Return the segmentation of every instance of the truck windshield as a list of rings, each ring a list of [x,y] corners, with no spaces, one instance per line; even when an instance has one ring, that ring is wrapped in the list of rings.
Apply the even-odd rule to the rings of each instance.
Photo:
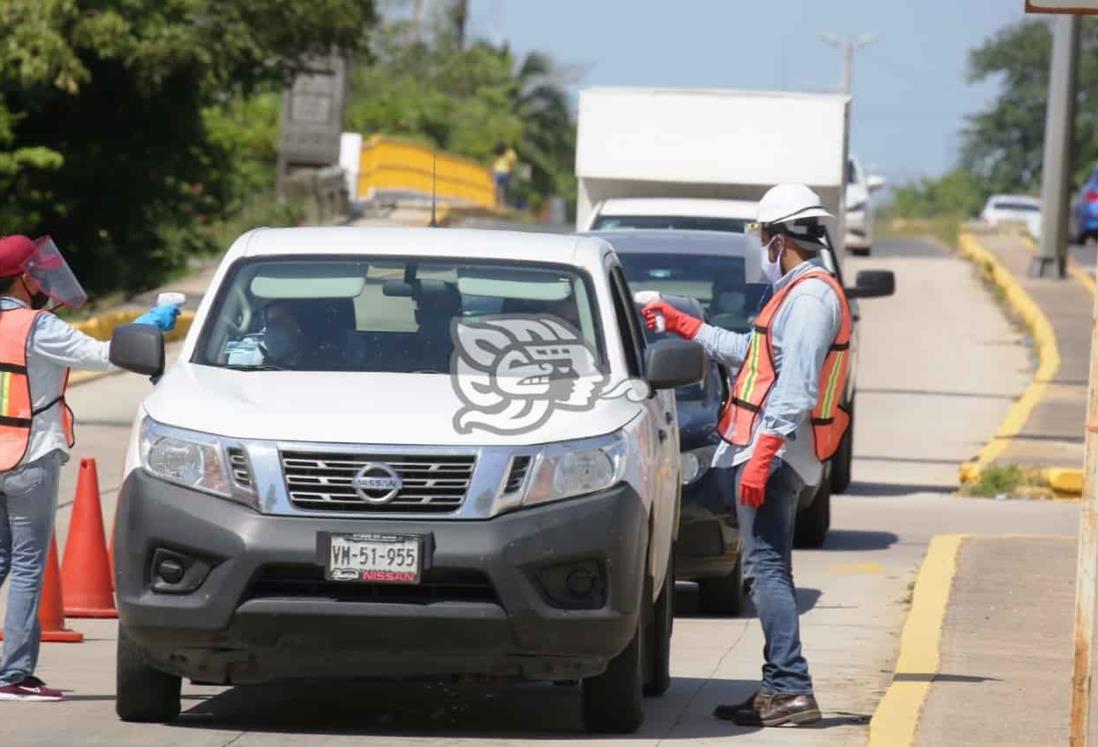
[[[551,315],[572,326],[600,360],[604,360],[594,295],[586,275],[572,268],[548,264],[380,257],[320,258],[287,257],[239,262],[220,287],[192,361],[198,364],[244,370],[273,370],[449,373],[454,346],[450,323],[504,314]]]
[[[747,279],[745,258],[738,256],[674,254],[618,253],[631,290],[652,290],[668,295],[689,297],[698,301],[707,313],[709,323],[737,332],[748,332],[764,300],[764,295],[770,286],[760,277]]]
[[[642,229],[694,230],[745,233],[746,219],[693,216],[654,216],[628,215],[624,216],[598,215],[591,230]]]

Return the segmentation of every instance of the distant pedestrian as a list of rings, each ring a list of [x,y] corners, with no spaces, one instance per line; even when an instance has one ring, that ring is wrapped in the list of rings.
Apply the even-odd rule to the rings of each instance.
[[[765,638],[761,688],[743,703],[718,706],[714,715],[744,725],[769,727],[813,723],[821,718],[806,660],[802,653],[792,565],[794,527],[800,492],[824,479],[822,463],[835,453],[849,424],[849,414],[839,405],[847,377],[851,314],[841,288],[816,254],[825,243],[822,220],[831,217],[816,194],[805,185],[788,184],[772,187],[758,204],[758,229],[748,230],[748,238],[756,243],[763,271],[773,287],[773,294],[754,321],[754,332],[743,334],[708,325],[659,300],[642,309],[650,330],[655,328],[657,315],[663,314],[667,330],[699,342],[713,358],[738,372],[717,428],[724,441],[714,457],[714,467],[734,469],[736,509],[745,548],[746,569],[754,579],[752,592]]]
[[[109,343],[89,338],[45,309],[46,305],[77,307],[85,303],[86,295],[52,240],[46,237],[33,241],[23,235],[0,237],[0,586],[10,576],[11,581],[4,623],[3,655],[0,659],[0,701],[58,701],[62,695],[34,675],[39,651],[40,627],[37,615],[49,545],[52,537],[60,470],[74,442],[72,414],[64,399],[70,367],[91,370],[110,370]],[[177,306],[158,306],[135,320],[170,331],[180,310]]]
[[[513,148],[502,142],[498,142],[494,150],[495,157],[492,164],[492,171],[495,190],[496,207],[502,208],[508,205],[509,191],[515,167],[518,157]]]

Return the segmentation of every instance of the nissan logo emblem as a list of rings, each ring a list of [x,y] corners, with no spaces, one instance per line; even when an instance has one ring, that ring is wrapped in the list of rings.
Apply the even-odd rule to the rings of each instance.
[[[351,481],[351,485],[362,500],[371,504],[384,504],[395,498],[402,486],[402,481],[399,474],[387,464],[381,463],[367,463],[358,470]]]

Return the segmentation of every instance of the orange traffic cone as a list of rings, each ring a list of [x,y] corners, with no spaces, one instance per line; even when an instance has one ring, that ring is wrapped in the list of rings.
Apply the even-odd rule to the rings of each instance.
[[[74,507],[62,565],[62,587],[65,616],[77,618],[113,618],[118,617],[114,602],[109,562],[103,524],[95,459],[81,459]]]
[[[51,539],[38,612],[38,618],[41,629],[40,640],[46,642],[78,643],[83,641],[83,633],[65,628],[65,619],[62,603],[62,594],[56,540]]]

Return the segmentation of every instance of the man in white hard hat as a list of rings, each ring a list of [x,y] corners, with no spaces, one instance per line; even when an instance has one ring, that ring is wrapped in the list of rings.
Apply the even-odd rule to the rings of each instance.
[[[714,457],[714,466],[734,469],[737,511],[748,569],[754,579],[752,592],[766,640],[761,688],[742,704],[718,706],[714,715],[744,725],[778,726],[808,724],[821,718],[806,660],[802,654],[791,562],[795,519],[800,491],[822,480],[822,462],[834,454],[850,421],[840,404],[848,370],[848,347],[852,321],[844,292],[816,255],[826,242],[823,220],[831,218],[816,194],[803,184],[782,184],[769,190],[758,205],[758,225],[748,229],[749,240],[759,251],[764,274],[773,285],[774,293],[756,319],[753,332],[741,334],[708,325],[662,301],[651,302],[642,309],[650,329],[655,329],[658,314],[664,317],[667,330],[701,343],[709,355],[739,372],[717,427],[724,441]]]

